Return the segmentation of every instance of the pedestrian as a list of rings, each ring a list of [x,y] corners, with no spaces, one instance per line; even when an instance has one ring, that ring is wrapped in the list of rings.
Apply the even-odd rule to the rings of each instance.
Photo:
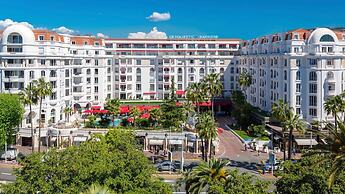
[[[260,156],[260,151],[258,147],[257,152],[257,156]]]
[[[247,145],[248,144],[244,143],[244,150],[247,151]]]

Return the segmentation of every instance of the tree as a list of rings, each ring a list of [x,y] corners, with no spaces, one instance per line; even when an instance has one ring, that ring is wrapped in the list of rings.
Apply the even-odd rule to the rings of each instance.
[[[206,162],[207,161],[210,159],[211,159],[212,153],[211,149],[212,143],[212,142],[218,135],[217,126],[215,121],[211,115],[210,113],[206,112],[201,114],[200,113],[196,126],[200,139],[206,140],[207,148],[205,152],[204,150]],[[206,146],[201,146],[204,147]]]
[[[256,193],[267,193],[268,186],[268,182],[261,181],[252,177],[252,176],[245,173],[239,174],[237,170],[232,171],[226,168],[227,161],[217,160],[212,159],[208,162],[203,162],[201,163],[191,171],[184,173],[183,177],[178,181],[181,183],[185,183],[185,191],[192,193],[199,193],[202,191],[212,194],[234,194],[241,193],[239,194]]]
[[[197,107],[197,113],[199,114],[200,112],[200,108],[199,103],[204,101],[205,99],[205,94],[203,90],[204,86],[202,85],[205,83],[199,82],[195,82],[197,83],[193,83],[187,88],[186,95],[187,100],[193,102]]]
[[[67,122],[69,122],[69,118],[72,112],[72,108],[70,107],[65,107],[64,109],[65,117],[67,120]]]
[[[338,95],[328,98],[324,104],[324,109],[326,110],[327,114],[332,114],[332,115],[334,118],[335,130],[337,130],[337,117],[338,113],[343,112],[345,111],[345,101],[343,100],[341,95]]]
[[[180,106],[177,105],[175,101],[171,100],[167,100],[160,106],[162,114],[161,116],[161,120],[163,127],[168,128],[172,127],[172,128],[181,130],[180,129],[180,127],[186,120],[187,119],[185,114],[184,113],[184,107]]]
[[[232,115],[236,120],[238,125],[243,129],[247,129],[248,127],[251,123],[251,117],[253,110],[253,109],[252,105],[247,102],[244,95],[242,91],[237,90],[232,92],[231,99],[233,106],[234,111],[233,109],[234,114]]]
[[[170,100],[177,102],[176,88],[175,87],[174,77],[173,76],[171,80],[170,93]]]
[[[272,115],[282,123],[288,119],[289,115],[291,115],[292,109],[292,108],[287,105],[281,98],[280,100],[279,100],[273,104],[272,109]],[[286,158],[286,144],[285,133],[287,129],[286,129],[284,125],[282,127],[282,135],[284,154],[284,161]]]
[[[86,124],[87,127],[94,128],[97,126],[97,120],[96,122],[97,118],[95,115],[90,115],[87,117],[88,121]]]
[[[306,131],[306,122],[300,118],[300,116],[291,112],[290,111],[289,117],[283,122],[284,128],[288,129],[289,130],[289,134],[288,141],[289,139],[288,148],[288,158],[289,160],[291,159],[293,140],[293,132],[296,131],[302,134]]]
[[[160,109],[158,108],[154,108],[149,111],[150,117],[150,118],[152,121],[154,126],[156,127],[162,115],[162,113]]]
[[[42,110],[42,103],[44,98],[52,94],[52,86],[50,82],[46,82],[43,77],[42,77],[37,80],[34,80],[33,83],[35,86],[37,96],[39,103],[39,131],[38,140],[39,138],[38,152],[40,152],[41,146],[41,134],[42,120],[41,116]]]
[[[19,93],[20,99],[23,105],[25,106],[29,106],[29,113],[31,130],[32,146],[32,152],[34,152],[34,148],[35,142],[34,133],[35,133],[33,125],[33,119],[34,113],[32,110],[32,105],[37,104],[38,100],[37,99],[36,89],[31,82],[24,90]]]
[[[204,91],[209,97],[211,99],[212,115],[214,118],[214,98],[220,95],[221,95],[223,89],[223,85],[219,78],[220,73],[211,73],[206,76],[203,81],[204,82],[203,87],[204,85]]]
[[[0,94],[0,147],[2,147],[5,145],[14,143],[16,131],[13,129],[21,123],[24,112],[23,106],[22,106],[18,95],[10,94]]]
[[[328,163],[330,167],[329,170],[328,185],[330,189],[333,186],[336,179],[341,173],[345,171],[345,125],[344,123],[337,120],[337,125],[338,129],[331,125],[327,125],[328,131],[329,129],[330,134],[325,138],[326,144],[322,144],[315,147],[315,151],[310,152],[306,155],[310,156],[317,155],[321,158],[318,162],[319,163]]]
[[[328,187],[327,179],[329,179],[331,162],[330,158],[318,154],[314,155],[308,155],[308,153],[302,156],[301,160],[295,163],[291,161],[286,161],[281,165],[284,170],[280,171],[276,171],[276,176],[280,178],[275,183],[277,193],[296,194],[301,194],[299,193],[308,194],[336,194],[345,193],[345,170],[340,171],[340,172],[332,187]]]
[[[112,116],[113,127],[115,127],[115,122],[114,124],[115,116],[116,115],[118,115],[120,110],[120,103],[119,99],[110,99],[106,101],[105,109],[109,111]]]
[[[250,74],[249,76],[249,73],[245,71],[240,74],[238,82],[241,87],[243,91],[244,93],[246,89],[250,86],[252,82],[252,78]]]
[[[136,127],[136,122],[139,117],[140,117],[141,113],[137,107],[136,106],[132,106],[130,110],[130,114],[133,118],[134,127],[135,125]]]
[[[154,168],[144,154],[139,148],[133,132],[127,130],[114,128],[109,130],[109,132],[104,136],[100,134],[91,136],[91,139],[83,143],[79,146],[70,146],[63,150],[51,149],[45,153],[35,153],[28,156],[20,162],[21,167],[15,171],[16,181],[2,186],[2,191],[8,194],[21,193],[78,193],[86,191],[92,184],[98,184],[108,188],[115,193],[151,193],[155,194],[166,193],[172,193],[170,186],[163,182],[153,176]]]

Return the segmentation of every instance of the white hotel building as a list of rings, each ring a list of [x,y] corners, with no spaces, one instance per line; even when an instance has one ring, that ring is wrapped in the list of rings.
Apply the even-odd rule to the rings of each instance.
[[[162,99],[169,94],[169,87],[173,78],[175,82],[178,94],[182,95],[190,83],[199,81],[207,74],[213,72],[221,73],[221,79],[229,77],[227,68],[230,64],[234,65],[233,61],[234,55],[238,54],[240,40],[236,39],[125,39],[99,38],[88,36],[77,36],[62,34],[46,30],[33,30],[21,24],[15,24],[7,27],[1,32],[0,51],[0,93],[17,93],[35,79],[42,77],[51,82],[53,89],[53,94],[44,100],[41,116],[45,124],[57,122],[65,118],[63,111],[65,107],[77,107],[85,108],[95,105],[102,105],[107,98],[134,99]],[[30,126],[29,111],[27,108],[21,127],[25,128]],[[230,87],[230,82],[224,82],[224,95],[229,95]],[[39,116],[35,116],[33,122],[37,126]],[[38,106],[34,106],[33,111],[38,115]]]
[[[340,29],[317,28],[315,29],[299,29],[291,31],[269,35],[242,42],[240,56],[236,57],[236,67],[230,69],[232,73],[229,79],[234,80],[234,76],[238,76],[240,71],[245,69],[252,75],[253,83],[247,90],[247,99],[252,105],[256,106],[265,111],[270,111],[273,103],[279,99],[283,99],[292,107],[296,113],[301,115],[306,120],[310,122],[314,120],[329,120],[333,117],[327,114],[323,107],[324,102],[328,97],[339,94],[344,90],[345,68],[345,29]]]

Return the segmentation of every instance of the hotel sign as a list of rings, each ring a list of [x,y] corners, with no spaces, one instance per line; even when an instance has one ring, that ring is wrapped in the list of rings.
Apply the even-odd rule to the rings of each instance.
[[[216,39],[219,37],[216,35],[170,35],[169,38],[172,39]]]

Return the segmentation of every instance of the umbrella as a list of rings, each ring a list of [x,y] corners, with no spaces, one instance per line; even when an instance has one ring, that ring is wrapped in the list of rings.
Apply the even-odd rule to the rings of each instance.
[[[83,113],[85,113],[89,114],[93,112],[92,110],[84,110]]]

